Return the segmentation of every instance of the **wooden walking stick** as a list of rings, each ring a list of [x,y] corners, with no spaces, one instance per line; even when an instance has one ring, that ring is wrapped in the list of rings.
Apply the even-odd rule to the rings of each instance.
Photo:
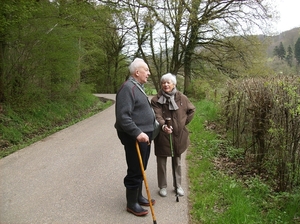
[[[177,186],[177,182],[175,172],[174,152],[173,147],[172,137],[172,133],[170,133],[170,146],[172,158],[172,171],[173,177],[175,188],[176,196],[175,194],[176,198],[176,202],[179,202],[179,200]],[[171,128],[171,118],[166,118],[166,125],[169,127],[167,128]]]
[[[151,198],[150,193],[148,186],[148,184],[145,171],[144,172],[144,167],[143,162],[141,157],[140,148],[137,140],[136,142],[136,148],[139,160],[142,173],[145,185],[145,188],[147,193],[148,199],[150,205],[151,215],[152,213],[153,224],[157,224],[156,219],[154,212],[154,211]]]

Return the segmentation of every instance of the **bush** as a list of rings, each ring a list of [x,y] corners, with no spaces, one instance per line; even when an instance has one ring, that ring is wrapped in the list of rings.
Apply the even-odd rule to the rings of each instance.
[[[265,79],[260,78],[237,81],[232,81],[228,83],[226,100],[223,107],[223,114],[226,119],[226,129],[234,147],[244,149],[244,162],[257,168],[260,173],[265,173],[269,180],[273,181],[275,189],[279,191],[291,190],[300,184],[300,84],[300,77],[289,77],[288,76]]]

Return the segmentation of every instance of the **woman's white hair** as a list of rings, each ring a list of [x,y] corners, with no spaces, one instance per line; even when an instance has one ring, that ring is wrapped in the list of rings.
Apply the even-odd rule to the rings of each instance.
[[[146,64],[144,60],[140,58],[135,58],[129,66],[129,71],[131,75],[134,74],[137,69],[145,64]]]
[[[166,73],[168,74],[164,74],[161,78],[161,83],[165,81],[171,81],[175,86],[177,83],[176,76],[170,73]]]

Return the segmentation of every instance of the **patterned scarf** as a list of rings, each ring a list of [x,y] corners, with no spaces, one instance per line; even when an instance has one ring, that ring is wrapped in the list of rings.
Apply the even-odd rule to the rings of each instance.
[[[174,88],[170,93],[166,93],[166,92],[162,90],[162,95],[158,100],[157,102],[161,104],[166,104],[166,102],[169,102],[169,110],[175,110],[179,109],[176,103],[174,98],[175,94],[177,91],[176,87],[174,87]]]
[[[144,91],[144,85],[143,85],[138,82],[131,76],[130,75],[129,80],[133,83],[147,96],[145,92]]]

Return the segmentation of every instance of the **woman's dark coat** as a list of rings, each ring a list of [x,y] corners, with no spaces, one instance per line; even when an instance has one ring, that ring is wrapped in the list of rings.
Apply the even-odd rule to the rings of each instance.
[[[171,118],[171,124],[173,128],[172,139],[172,143],[174,152],[174,156],[178,156],[182,154],[187,148],[190,143],[189,138],[189,134],[186,125],[192,120],[195,111],[195,107],[189,100],[185,95],[178,91],[175,94],[175,101],[179,108],[178,110],[169,110],[169,103],[163,104],[157,103],[158,99],[163,95],[161,89],[158,94],[152,98],[151,103],[155,113],[157,121],[163,126],[167,117]],[[155,147],[155,156],[168,157],[172,156],[171,152],[170,141],[170,135],[161,130],[158,136],[154,139]]]

